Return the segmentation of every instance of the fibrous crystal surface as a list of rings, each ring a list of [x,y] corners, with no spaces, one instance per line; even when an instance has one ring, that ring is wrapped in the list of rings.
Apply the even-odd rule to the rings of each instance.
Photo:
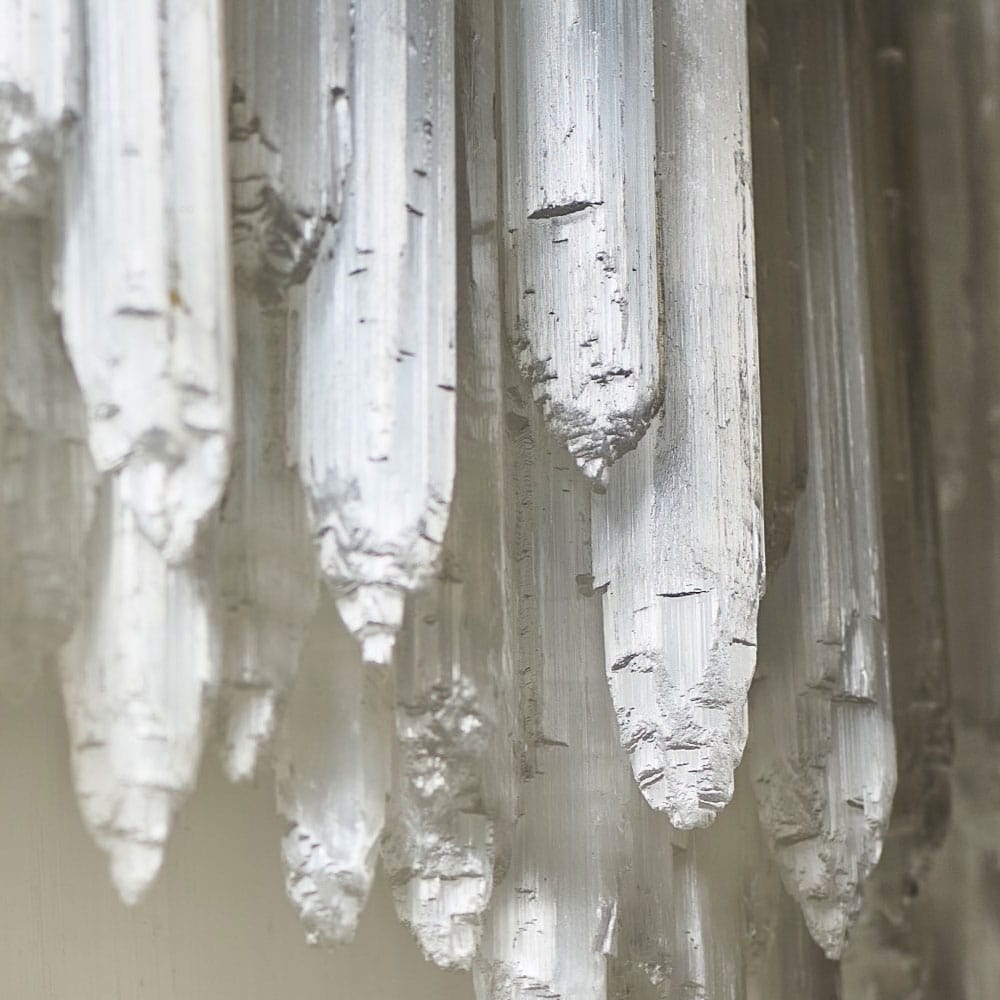
[[[159,871],[173,822],[213,741],[232,780],[275,779],[287,893],[313,942],[350,941],[381,864],[401,918],[432,963],[466,971],[479,1000],[902,1000],[990,996],[995,984],[996,746],[997,495],[1000,1],[804,0],[178,0],[120,6],[103,0],[0,0],[0,688],[23,699],[40,670],[59,670],[79,807],[126,902],[138,900]],[[955,877],[934,875],[939,848]]]

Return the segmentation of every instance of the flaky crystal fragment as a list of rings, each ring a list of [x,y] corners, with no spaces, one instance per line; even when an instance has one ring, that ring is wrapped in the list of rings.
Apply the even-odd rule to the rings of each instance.
[[[657,24],[658,147],[665,320],[666,408],[633,454],[622,461],[605,497],[595,502],[595,581],[604,594],[606,663],[623,743],[644,796],[680,829],[708,825],[732,796],[733,775],[746,739],[746,695],[754,669],[757,607],[763,571],[760,468],[760,434],[748,126],[746,34],[741,4],[728,0],[723,10],[684,3],[661,4]]]
[[[455,316],[453,3],[428,0],[374,0],[352,6],[349,30],[330,39],[335,48],[350,46],[350,67],[347,108],[352,156],[346,167],[342,217],[321,252],[301,302],[303,327],[299,371],[299,464],[311,501],[322,566],[347,626],[361,641],[366,661],[389,663],[407,592],[427,583],[435,567],[447,520],[454,472]]]
[[[751,726],[758,734],[749,763],[763,823],[787,888],[802,906],[810,932],[831,958],[840,956],[848,928],[860,908],[862,884],[880,857],[896,776],[887,655],[868,280],[865,270],[864,213],[847,75],[848,42],[841,8],[789,0],[758,3],[769,50],[770,87],[780,131],[763,130],[761,141],[781,141],[784,172],[759,176],[757,188],[785,183],[791,246],[802,270],[790,291],[800,304],[791,306],[801,318],[803,409],[799,417],[806,429],[806,479],[794,508],[794,522],[785,558],[770,577],[760,616],[758,678],[751,693]],[[788,358],[764,356],[764,368],[786,364]]]
[[[609,464],[636,445],[661,401],[654,192],[653,21],[650,0],[613,0],[600,4],[581,4],[573,0],[508,0],[500,5],[501,85],[498,104],[503,176],[504,256],[508,320],[520,366],[553,429],[591,481],[607,482]]]
[[[3,220],[0,229],[0,413],[0,689],[14,699],[26,695],[47,658],[53,655],[68,637],[78,610],[84,582],[83,550],[93,508],[94,470],[87,447],[83,405],[59,337],[58,319],[51,304],[51,264],[42,226],[33,220]]]
[[[324,593],[307,638],[301,668],[276,737],[274,753],[278,811],[290,824],[282,842],[288,895],[306,926],[311,942],[347,942],[353,937],[374,876],[391,779],[392,677],[387,668],[364,663],[357,643],[345,629],[328,594]]]
[[[483,715],[489,695],[475,684],[468,639],[462,642],[463,597],[467,592],[459,582],[432,585],[428,598],[417,597],[399,640],[396,724],[397,751],[396,772],[383,857],[392,885],[398,914],[413,930],[427,957],[444,967],[468,967],[478,944],[482,921],[493,887],[493,825],[484,798],[483,775],[493,720]]]

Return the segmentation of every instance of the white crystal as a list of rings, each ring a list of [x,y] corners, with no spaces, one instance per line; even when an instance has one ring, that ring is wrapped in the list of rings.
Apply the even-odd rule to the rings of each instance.
[[[571,458],[547,431],[523,381],[508,388],[510,522],[508,528],[517,626],[524,781],[510,867],[495,889],[474,971],[479,1000],[525,1000],[535,996],[566,1000],[605,1000],[609,958],[662,980],[669,961],[655,940],[665,927],[640,927],[651,901],[627,873],[643,834],[633,833],[632,819],[644,806],[629,776],[627,761],[619,746],[604,676],[600,608],[592,584],[590,549],[590,489]],[[644,856],[639,871],[652,874],[651,898],[664,902],[669,884],[669,838],[660,828],[660,865]]]
[[[98,468],[120,478],[119,494],[135,513],[140,527],[171,562],[182,563],[192,553],[199,526],[219,501],[229,470],[233,347],[220,0],[198,0],[121,8],[108,0],[85,4],[86,90],[82,116],[69,141],[64,178],[63,334],[86,403],[91,449]]]
[[[350,47],[349,111],[352,157],[346,168],[343,213],[308,282],[302,304],[303,330],[299,366],[300,470],[310,495],[322,566],[349,630],[360,639],[368,662],[389,663],[407,592],[426,583],[435,568],[447,520],[454,472],[455,313],[453,5],[422,0],[373,0],[353,6],[349,33],[333,41]]]
[[[124,899],[135,901],[158,871],[173,812],[194,783],[208,721],[209,701],[218,680],[220,657],[212,607],[198,550],[199,534],[218,503],[229,472],[233,344],[220,2],[212,0],[126,6],[97,0],[80,10],[86,68],[80,120],[68,135],[61,193],[61,305],[64,341],[84,398],[91,454],[104,477],[99,513],[91,539],[89,595],[81,620],[62,661],[62,679],[74,754],[74,775],[84,816],[98,840],[112,854],[112,873]]]
[[[383,853],[399,915],[411,927],[428,957],[443,967],[468,967],[476,951],[496,872],[501,876],[509,863],[517,790],[515,747],[517,688],[511,633],[509,568],[502,530],[508,513],[504,483],[503,360],[506,348],[500,339],[496,143],[493,124],[496,73],[492,0],[478,0],[456,24],[460,168],[466,181],[467,202],[459,205],[459,218],[469,218],[458,243],[460,289],[458,332],[457,437],[458,476],[439,578],[412,599],[398,654],[397,763],[393,799]]]
[[[346,942],[353,937],[374,877],[391,778],[392,690],[391,675],[385,667],[364,664],[357,642],[346,632],[328,595],[324,593],[305,644],[302,666],[274,745],[278,809],[290,825],[282,843],[288,894],[306,925],[311,941]]]
[[[237,364],[239,436],[233,462],[233,471],[221,514],[219,548],[221,597],[224,607],[223,762],[228,775],[236,781],[253,776],[260,749],[270,741],[280,712],[297,671],[306,629],[316,607],[318,566],[310,536],[305,496],[295,470],[289,467],[285,431],[287,404],[285,389],[287,310],[279,306],[266,308],[248,294],[239,294],[237,309],[240,351]]]
[[[553,429],[591,481],[606,483],[609,465],[638,442],[662,398],[659,342],[654,187],[653,40],[651,0],[611,0],[602,4],[582,4],[572,0],[513,0],[499,4],[501,67],[498,111],[502,153],[505,300],[511,336],[522,370]]]
[[[754,669],[757,608],[763,573],[759,411],[748,128],[747,61],[743,5],[729,0],[723,8],[677,3],[661,4],[657,26],[658,139],[665,321],[666,408],[632,455],[623,460],[604,497],[594,501],[595,584],[608,589],[604,597],[607,670],[623,742],[644,797],[681,829],[708,825],[732,796],[733,775],[746,739],[746,695]]]
[[[135,515],[119,494],[120,479],[106,476],[101,490],[88,550],[88,595],[77,627],[61,656],[63,693],[70,736],[74,782],[83,816],[99,844],[110,854],[111,875],[124,901],[136,903],[158,872],[174,812],[193,787],[208,726],[209,703],[218,679],[220,654],[207,584],[192,563],[172,567],[139,528]]]
[[[850,128],[844,18],[835,10],[803,4],[797,18],[787,22],[780,3],[763,19],[788,31],[788,41],[776,30],[771,68],[777,117],[783,129],[784,170],[773,181],[786,184],[791,245],[803,271],[794,292],[801,318],[803,409],[796,419],[804,422],[807,478],[795,508],[790,542],[783,561],[771,575],[760,615],[758,677],[751,696],[751,726],[764,736],[755,742],[750,764],[762,820],[788,890],[801,903],[810,932],[830,957],[840,957],[849,925],[860,909],[863,882],[878,860],[892,802],[896,774],[884,619],[885,611],[869,305],[864,243],[865,227],[856,148]],[[764,357],[765,367],[786,363],[788,358]]]

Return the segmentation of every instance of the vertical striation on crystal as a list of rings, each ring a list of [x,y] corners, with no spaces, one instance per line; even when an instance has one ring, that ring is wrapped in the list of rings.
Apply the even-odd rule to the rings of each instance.
[[[522,687],[520,697],[526,740],[521,806],[509,871],[495,888],[474,973],[479,1000],[526,1000],[535,996],[564,1000],[605,1000],[607,958],[615,953],[617,936],[619,839],[627,823],[626,806],[633,798],[627,763],[618,745],[604,677],[600,609],[593,589],[590,550],[590,489],[568,454],[548,433],[523,381],[508,383],[506,425],[510,458],[508,539],[515,590],[513,605],[518,638],[515,654]]]
[[[322,567],[348,629],[361,641],[366,661],[388,664],[408,593],[428,583],[436,567],[447,521],[454,473],[455,349],[455,199],[453,3],[449,0],[373,0],[351,6],[349,29],[333,40],[336,46],[350,46],[347,99],[335,98],[349,134],[350,159],[345,166],[342,217],[321,250],[301,300],[302,332],[298,368],[299,467],[309,494]]]
[[[181,0],[123,8],[106,0],[96,0],[80,10],[85,73],[80,119],[66,135],[61,192],[61,303],[64,341],[84,398],[90,451],[104,479],[89,559],[88,595],[80,624],[62,659],[62,679],[71,738],[74,774],[84,817],[112,858],[112,873],[124,899],[136,901],[157,872],[173,813],[194,783],[219,669],[220,653],[200,548],[228,477],[232,414],[233,339],[220,0]]]
[[[23,698],[46,665],[59,668],[79,807],[125,902],[137,902],[160,870],[174,818],[194,784],[218,702],[222,766],[245,782],[273,763],[288,895],[314,943],[352,939],[381,862],[399,915],[428,957],[484,1000],[916,1000],[993,997],[1000,974],[1000,753],[1000,0],[0,0],[0,693]]]
[[[507,498],[504,491],[503,356],[498,305],[496,142],[493,130],[495,59],[493,0],[479,0],[456,10],[459,178],[457,381],[457,472],[454,500],[438,577],[411,600],[397,658],[396,771],[383,855],[400,918],[410,926],[428,958],[445,967],[469,967],[475,954],[494,881],[508,867],[517,791],[517,766],[514,743],[517,690],[507,598],[508,559],[503,532]]]
[[[286,377],[289,313],[280,305],[266,306],[237,285],[238,365],[238,436],[233,457],[233,471],[221,511],[218,547],[220,595],[223,613],[222,756],[224,768],[233,781],[252,778],[261,749],[268,744],[297,671],[306,630],[316,606],[318,566],[310,534],[306,501],[299,477],[290,465],[286,434],[287,404]]]
[[[124,902],[136,903],[159,871],[173,815],[195,782],[208,727],[210,702],[218,679],[219,652],[215,610],[202,567],[192,560],[172,567],[139,526],[135,513],[121,496],[121,477],[110,476],[103,479],[87,552],[87,594],[78,625],[61,654],[62,684],[70,738],[73,777],[83,817],[100,846],[109,853],[112,877]]]
[[[594,502],[595,584],[604,588],[606,663],[622,739],[643,796],[681,829],[708,825],[729,800],[747,734],[746,697],[756,658],[756,617],[763,572],[760,433],[745,18],[741,3],[727,0],[723,10],[680,2],[660,4],[657,25],[658,158],[665,317],[665,409],[633,454],[622,461],[605,497]]]
[[[609,465],[639,441],[662,400],[656,268],[652,8],[651,0],[612,0],[599,4],[560,0],[538,4],[527,0],[505,0],[499,6],[500,82],[498,126],[501,134],[503,249],[507,321],[520,367],[558,440],[565,443],[585,475],[599,486],[607,483]]]
[[[608,971],[608,1000],[631,1000],[636,997],[651,1000],[669,1000],[671,993],[676,931],[674,904],[672,830],[665,815],[652,809],[642,797],[636,785],[630,780],[629,798],[626,807],[626,819],[618,839],[617,871],[618,875],[617,930]]]
[[[782,889],[776,869],[772,866],[767,871],[768,890],[766,899],[754,900],[751,906],[751,915],[755,921],[754,905],[765,905],[768,916],[766,925],[752,923],[746,928],[749,935],[761,934],[761,938],[751,937],[744,945],[746,960],[746,1000],[843,1000],[839,965],[827,958],[812,938],[804,922],[800,906]],[[766,852],[767,848],[761,840],[760,847]]]
[[[779,129],[761,131],[762,145],[780,139],[785,171],[759,176],[758,191],[772,184],[785,184],[791,247],[801,266],[789,306],[802,321],[802,421],[806,429],[806,475],[783,561],[770,576],[760,615],[758,674],[751,696],[751,725],[759,735],[749,760],[763,824],[787,888],[802,906],[809,929],[829,957],[840,957],[849,925],[860,910],[862,886],[880,856],[896,779],[887,654],[870,308],[865,260],[865,218],[848,75],[848,41],[841,6],[805,4],[799,0],[769,0],[757,4],[770,55],[767,71]],[[762,356],[765,369],[789,363],[786,356]],[[778,283],[760,286],[763,294],[778,294]]]
[[[232,472],[223,507],[219,557],[225,618],[225,656],[222,695],[224,767],[234,780],[252,777],[260,749],[268,742],[298,666],[305,631],[316,605],[317,569],[304,490],[294,464],[293,366],[298,336],[298,313],[290,304],[291,291],[309,277],[329,222],[337,218],[350,137],[345,117],[347,73],[347,8],[335,0],[317,4],[292,3],[279,10],[268,0],[230,3],[227,9],[228,71],[230,76],[229,137],[237,336],[237,433]],[[290,104],[279,99],[290,73],[298,100]]]
[[[482,918],[490,899],[493,883],[493,825],[483,780],[494,724],[488,690],[491,675],[481,669],[488,649],[471,642],[472,628],[479,624],[478,641],[482,642],[490,622],[468,612],[473,589],[462,582],[441,580],[413,599],[397,644],[396,758],[393,791],[382,852],[399,917],[410,926],[427,957],[443,967],[468,968],[479,941]]]

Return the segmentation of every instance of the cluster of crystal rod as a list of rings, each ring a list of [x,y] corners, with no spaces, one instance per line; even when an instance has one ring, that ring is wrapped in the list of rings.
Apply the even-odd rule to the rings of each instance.
[[[996,874],[996,685],[985,647],[995,640],[1000,576],[996,426],[1000,395],[1000,314],[993,285],[1000,250],[1000,4],[992,0],[853,3],[842,0],[177,0],[123,6],[107,0],[0,0],[0,686],[22,699],[42,668],[59,671],[79,806],[125,902],[137,901],[159,872],[173,820],[212,745],[234,782],[273,770],[289,896],[313,942],[350,941],[381,861],[399,914],[434,964],[470,971],[479,1000],[930,998],[932,920],[911,910],[947,826],[954,685],[963,793],[953,844]],[[966,969],[966,997],[992,974],[986,957]]]

